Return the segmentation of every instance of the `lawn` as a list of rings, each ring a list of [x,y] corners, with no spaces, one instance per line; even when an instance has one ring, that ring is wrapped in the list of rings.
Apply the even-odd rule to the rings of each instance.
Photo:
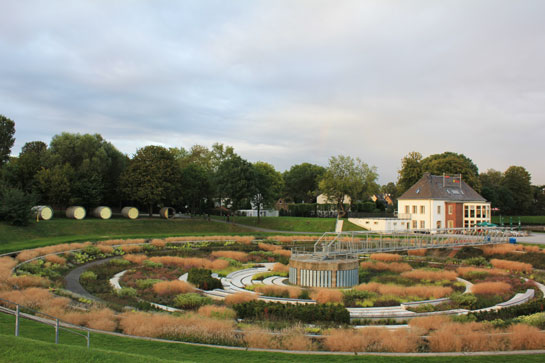
[[[78,221],[64,218],[55,218],[48,221],[32,222],[26,227],[16,227],[0,222],[0,253],[29,248],[67,242],[119,238],[160,237],[187,235],[234,234],[251,234],[253,230],[230,224],[219,223],[202,219],[183,219],[167,220],[156,218],[143,218],[136,220],[131,220],[120,218],[113,218],[109,220],[102,220],[91,218]]]
[[[331,232],[335,231],[336,218],[316,218],[294,217],[261,217],[259,223],[257,217],[231,217],[231,221],[240,224],[274,230],[298,232],[312,232],[316,233]],[[364,230],[363,228],[344,220],[343,231],[359,231]]]
[[[390,362],[430,363],[449,362],[461,363],[484,362],[541,362],[545,359],[545,355],[466,356],[452,357],[448,356],[432,357],[400,357],[368,355],[364,356],[342,355],[301,355],[280,353],[256,352],[223,349],[175,343],[170,343],[142,340],[95,333],[91,333],[91,350],[86,350],[84,338],[61,331],[59,345],[53,344],[54,336],[54,331],[52,327],[23,319],[20,331],[21,336],[17,338],[13,336],[14,320],[12,316],[0,314],[0,362],[64,362],[85,361],[108,362],[168,362],[177,361],[208,362],[212,361],[223,362],[228,361],[249,362],[340,362],[366,361],[370,363],[377,362],[383,363]]]

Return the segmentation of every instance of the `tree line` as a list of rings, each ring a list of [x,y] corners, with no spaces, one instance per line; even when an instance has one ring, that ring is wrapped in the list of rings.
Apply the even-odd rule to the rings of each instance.
[[[91,208],[102,205],[118,208],[127,205],[133,205],[151,214],[163,206],[170,206],[180,211],[196,214],[219,212],[230,213],[240,209],[271,208],[280,197],[290,203],[315,203],[319,194],[326,194],[340,216],[345,216],[350,206],[343,204],[344,196],[350,196],[350,204],[369,201],[370,195],[381,192],[390,195],[394,200],[404,192],[427,172],[439,175],[443,173],[462,174],[465,181],[478,191],[505,214],[545,214],[543,187],[531,186],[530,175],[523,167],[513,166],[503,173],[492,170],[479,174],[477,166],[467,156],[449,152],[423,157],[419,152],[412,152],[403,158],[398,180],[379,187],[376,167],[370,166],[359,159],[341,155],[330,157],[328,167],[306,163],[297,164],[281,174],[269,163],[260,161],[252,163],[239,156],[232,147],[217,143],[208,148],[197,144],[189,148],[168,148],[152,145],[142,147],[131,157],[124,154],[100,135],[64,133],[54,136],[48,145],[42,141],[26,142],[18,156],[9,156],[14,143],[15,123],[0,114],[0,219],[23,225],[29,216],[29,205],[44,204],[61,209],[73,204]]]

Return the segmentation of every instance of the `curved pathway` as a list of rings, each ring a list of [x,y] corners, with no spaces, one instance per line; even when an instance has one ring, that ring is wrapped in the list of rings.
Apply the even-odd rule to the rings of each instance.
[[[91,267],[105,263],[112,259],[117,257],[117,256],[91,262],[75,268],[66,275],[64,279],[65,283],[65,289],[91,300],[102,302],[105,301],[87,292],[79,282],[81,274]]]

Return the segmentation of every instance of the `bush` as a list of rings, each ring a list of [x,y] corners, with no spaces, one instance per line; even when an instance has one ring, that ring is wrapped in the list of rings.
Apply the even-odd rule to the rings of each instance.
[[[173,281],[165,281],[159,282],[153,285],[153,291],[161,296],[170,295],[176,295],[182,293],[186,293],[194,291],[194,287],[183,281],[175,280]]]
[[[196,286],[200,289],[205,290],[221,289],[223,287],[220,279],[211,277],[211,270],[205,269],[192,268],[188,273],[188,281]]]
[[[80,279],[87,280],[95,280],[97,279],[97,275],[92,271],[85,271],[80,275]]]
[[[452,294],[450,298],[453,303],[457,305],[461,308],[470,309],[475,309],[477,305],[478,300],[476,296],[472,294],[468,294],[454,293],[456,294]]]
[[[249,302],[256,300],[257,300],[257,295],[253,293],[239,292],[237,293],[231,294],[225,297],[224,302],[228,305],[232,305],[244,303]]]
[[[342,303],[343,299],[343,294],[341,290],[329,289],[325,288],[323,289],[316,289],[312,291],[310,295],[312,299],[316,300],[317,304],[336,303]]]
[[[258,300],[233,305],[233,309],[237,312],[237,317],[241,319],[260,320],[274,320],[297,321],[304,323],[325,322],[332,322],[340,324],[348,324],[350,320],[349,312],[342,305],[334,304],[304,304],[298,305],[266,302]]]
[[[126,288],[122,288],[116,291],[117,295],[121,297],[134,297],[138,294],[137,293],[136,289],[128,287],[124,287]]]
[[[18,189],[12,188],[6,188],[0,191],[0,220],[3,220],[13,225],[20,226],[28,225],[32,215],[31,209],[35,202],[36,198],[32,195],[27,194]]]
[[[476,294],[487,295],[498,295],[502,296],[510,292],[512,288],[508,283],[502,282],[484,282],[478,283],[473,285],[471,289],[472,293]]]
[[[213,300],[195,293],[188,293],[186,294],[181,294],[176,296],[174,300],[174,306],[183,309],[195,309],[203,305],[210,304]]]
[[[369,255],[371,260],[386,262],[396,262],[401,260],[402,258],[401,256],[397,254],[383,253],[377,253]]]
[[[534,326],[540,329],[545,329],[545,313],[541,312],[537,313],[530,315],[516,317],[513,322],[517,322],[529,325]]]
[[[488,321],[498,319],[506,320],[515,318],[522,315],[528,315],[536,313],[545,311],[545,299],[538,299],[527,303],[515,306],[505,308],[495,311],[486,311],[475,313],[474,314],[476,321]]]
[[[137,288],[142,290],[150,288],[155,284],[162,281],[163,280],[155,279],[140,279],[135,281]]]
[[[208,305],[204,305],[198,309],[198,314],[208,317],[218,319],[236,319],[236,313],[233,309],[222,306]]]
[[[446,280],[452,281],[456,280],[457,276],[456,272],[452,271],[437,270],[419,269],[415,269],[417,270],[407,271],[402,273],[401,276],[404,277],[417,280],[439,281]]]
[[[113,266],[127,266],[131,264],[131,262],[127,260],[120,258],[117,258],[110,260],[108,263]]]
[[[479,257],[474,257],[466,259],[463,262],[464,264],[478,266],[488,266],[489,264],[488,260],[485,258],[481,256],[477,256]]]
[[[489,262],[496,268],[505,269],[514,272],[532,273],[532,265],[527,263],[517,262],[506,260],[497,259],[493,259]]]

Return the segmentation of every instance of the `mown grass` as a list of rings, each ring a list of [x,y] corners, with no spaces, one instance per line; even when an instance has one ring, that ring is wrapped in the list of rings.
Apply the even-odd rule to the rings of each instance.
[[[317,218],[295,217],[261,217],[259,223],[257,217],[231,217],[230,220],[239,224],[257,227],[274,230],[298,232],[332,232],[335,230],[336,218]],[[364,229],[344,219],[343,231],[360,231]]]
[[[350,362],[360,361],[384,363],[388,362],[427,363],[452,362],[456,363],[491,362],[516,362],[523,361],[528,363],[541,362],[545,359],[545,355],[467,356],[452,357],[446,356],[432,357],[417,357],[330,355],[307,355],[233,350],[142,340],[95,333],[91,333],[91,350],[86,350],[85,341],[82,337],[73,336],[61,330],[59,346],[54,344],[54,328],[23,319],[21,324],[20,337],[13,337],[14,318],[0,313],[0,362],[166,362],[177,361],[208,362],[212,361],[223,362],[229,361],[248,362]]]
[[[144,218],[136,220],[131,220],[119,218],[113,218],[109,220],[101,220],[90,218],[79,221],[63,218],[55,218],[48,221],[33,222],[29,225],[24,227],[16,227],[0,222],[0,253],[67,242],[122,238],[163,237],[187,235],[226,234],[251,234],[252,230],[235,225],[214,222],[201,219],[185,219],[165,220],[157,218]]]
[[[510,218],[511,218],[513,226],[517,226],[520,217],[521,224],[528,225],[545,225],[545,216],[511,216],[513,217],[506,216],[502,216],[503,221],[504,225],[509,226]],[[493,224],[494,223],[499,225],[500,221],[500,216],[492,216],[491,220]]]

